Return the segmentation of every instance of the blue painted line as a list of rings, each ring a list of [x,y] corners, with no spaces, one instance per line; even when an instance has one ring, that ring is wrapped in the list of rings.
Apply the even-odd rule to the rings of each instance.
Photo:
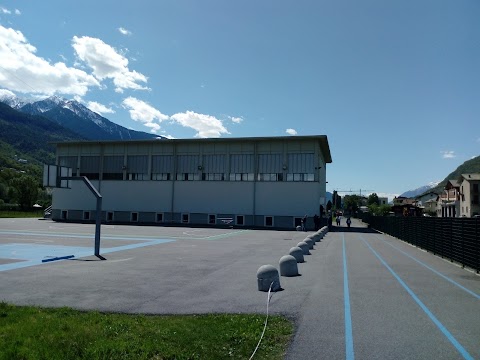
[[[430,270],[439,276],[468,293],[476,298],[480,300],[480,295],[479,295],[463,286],[452,279],[444,275],[416,258],[404,251],[385,240],[381,239],[380,240],[386,243],[397,250],[426,268]]]
[[[80,258],[94,255],[94,251],[93,247],[81,247],[44,245],[34,244],[6,244],[4,245],[0,245],[0,258],[14,259],[19,260],[26,260],[24,261],[11,263],[0,265],[0,272],[45,264],[42,260],[53,255],[58,258],[73,253],[75,258]],[[158,239],[158,240],[115,247],[105,248],[100,248],[100,253],[103,254],[126,250],[128,250],[176,241],[169,239]],[[61,261],[64,259],[58,259]]]
[[[344,233],[342,233],[343,247],[343,256],[344,290],[344,306],[345,328],[345,335],[346,357],[347,360],[353,360],[354,358],[353,333],[352,328],[351,313],[349,291],[348,274],[347,263],[345,242],[345,238]]]
[[[464,359],[470,360],[474,359],[468,352],[456,339],[447,329],[433,314],[428,308],[406,284],[393,270],[375,250],[371,246],[362,236],[361,239],[368,247],[380,261],[390,272],[414,300],[429,317],[439,329],[447,338],[451,343],[460,353]]]

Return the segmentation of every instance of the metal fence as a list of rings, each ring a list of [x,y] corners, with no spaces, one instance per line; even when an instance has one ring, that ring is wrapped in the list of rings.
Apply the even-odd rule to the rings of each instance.
[[[372,228],[405,241],[442,257],[473,269],[478,273],[480,272],[480,219],[464,218],[409,217],[388,217],[372,216],[368,214],[364,214],[359,217]]]

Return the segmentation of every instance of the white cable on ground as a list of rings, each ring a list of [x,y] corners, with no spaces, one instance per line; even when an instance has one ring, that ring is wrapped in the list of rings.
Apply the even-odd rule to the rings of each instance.
[[[269,305],[271,298],[273,295],[273,293],[271,293],[272,285],[273,287],[274,282],[272,282],[269,288],[268,294],[267,297],[267,304],[266,317],[263,330],[260,338],[257,345],[250,358],[249,359],[249,360],[253,359],[253,358],[257,351],[263,339],[266,329],[268,321],[269,313]]]

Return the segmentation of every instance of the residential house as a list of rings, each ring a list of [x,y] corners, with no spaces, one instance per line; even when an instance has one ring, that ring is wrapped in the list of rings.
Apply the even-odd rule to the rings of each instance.
[[[460,183],[456,180],[449,180],[445,186],[444,191],[439,196],[437,202],[437,217],[460,217]]]
[[[415,198],[417,201],[417,205],[420,207],[424,209],[424,213],[436,213],[437,207],[437,203],[438,193],[437,193],[433,191],[428,192],[420,195]]]
[[[479,190],[480,184],[480,173],[475,173],[473,174],[462,174],[458,180],[460,188],[460,205],[459,203],[461,217],[470,217],[480,214],[480,194]]]
[[[378,197],[379,201],[379,205],[388,205],[388,198],[386,197]]]

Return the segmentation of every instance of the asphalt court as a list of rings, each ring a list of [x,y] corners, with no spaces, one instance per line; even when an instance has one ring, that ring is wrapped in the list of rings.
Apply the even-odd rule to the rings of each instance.
[[[49,220],[35,219],[0,219],[0,272],[26,267],[46,264],[51,261],[59,261],[75,258],[81,258],[93,255],[93,245],[95,230],[94,225],[86,224],[56,223]],[[191,228],[118,226],[113,225],[101,225],[101,255],[109,254],[109,253],[162,244],[182,239],[191,241],[196,240],[216,240],[234,235],[242,230],[197,229]]]
[[[31,249],[31,260],[4,258],[0,266],[38,261],[28,266],[0,272],[0,300],[20,305],[36,305],[52,307],[70,306],[81,310],[152,314],[265,313],[267,294],[257,290],[256,272],[261,265],[270,264],[279,269],[278,260],[310,232],[140,226],[102,225],[101,260],[93,256],[94,225],[59,223],[34,219],[0,219],[0,247],[18,243]],[[281,291],[274,293],[270,302],[270,313],[283,314],[295,320],[295,334],[285,358],[290,360],[303,359],[480,359],[480,276],[459,266],[389,236],[372,232],[355,219],[351,230],[341,228],[326,235],[305,258],[305,263],[298,264],[300,277],[280,277]],[[77,254],[74,259],[39,264],[40,259],[63,245]],[[45,255],[39,250],[51,247]],[[84,248],[88,255],[81,256]]]

